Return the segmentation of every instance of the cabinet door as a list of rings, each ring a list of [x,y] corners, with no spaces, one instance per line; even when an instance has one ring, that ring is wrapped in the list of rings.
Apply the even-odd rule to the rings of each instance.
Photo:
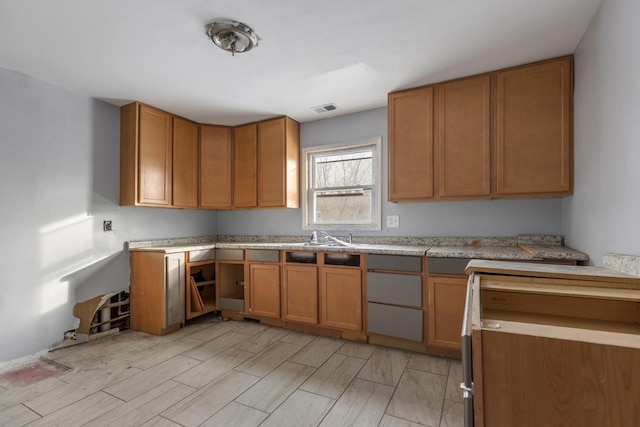
[[[263,207],[298,207],[299,203],[298,186],[299,179],[298,175],[299,153],[299,125],[291,119],[285,118],[280,118],[259,123],[258,128],[258,206]]]
[[[362,331],[362,278],[361,271],[357,269],[342,268],[336,267],[323,267],[320,271],[320,324],[323,326],[347,330]]]
[[[249,296],[250,300],[249,311],[251,314],[263,316],[267,317],[280,318],[280,265],[276,264],[250,264],[249,269],[250,273]]]
[[[173,121],[173,176],[172,185],[173,193],[172,206],[187,207],[196,208],[198,195],[198,126],[194,123],[174,116]]]
[[[200,129],[200,146],[199,150],[200,168],[200,189],[199,206],[203,208],[216,209],[230,209],[232,205],[232,148],[231,129],[223,126],[208,126],[202,125]]]
[[[138,152],[138,203],[150,205],[171,205],[172,160],[172,116],[160,110],[140,104]]]
[[[449,198],[490,197],[491,192],[490,177],[490,76],[487,75],[436,85],[435,138],[438,184],[438,198]]]
[[[427,345],[450,349],[461,350],[461,333],[464,309],[467,280],[464,278],[454,278],[430,277],[428,280],[428,334]]]
[[[496,195],[566,195],[572,193],[572,58],[562,59],[496,73]]]
[[[285,265],[284,269],[283,292],[283,319],[286,320],[312,324],[318,324],[318,267],[311,266]]]
[[[388,105],[389,105],[388,142],[389,173],[388,198],[391,202],[429,199],[434,196],[433,145],[433,86],[413,90],[389,94]]]
[[[234,195],[233,199],[234,207],[246,208],[257,206],[257,124],[251,124],[250,125],[240,126],[235,128],[233,134],[234,138]]]
[[[183,323],[185,318],[185,257],[184,253],[177,253],[175,254],[169,254],[165,256],[164,310],[164,328]]]

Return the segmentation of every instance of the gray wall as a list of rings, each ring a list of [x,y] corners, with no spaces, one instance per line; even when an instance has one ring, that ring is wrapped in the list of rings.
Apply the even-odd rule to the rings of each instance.
[[[71,315],[73,304],[103,293],[128,289],[129,265],[123,242],[130,240],[180,236],[195,236],[216,234],[216,216],[214,212],[122,207],[118,206],[119,188],[119,108],[0,68],[0,210],[2,217],[0,224],[0,270],[3,274],[0,292],[0,363],[43,350],[62,338],[65,331],[77,327],[78,321]],[[102,219],[112,219],[115,231],[107,234],[102,231]]]
[[[575,195],[563,203],[563,231],[569,244],[589,253],[594,265],[602,265],[602,255],[607,252],[614,252],[640,255],[640,55],[638,51],[640,4],[637,0],[604,0],[592,23],[575,53],[575,99],[574,103],[575,125]]]
[[[339,117],[301,124],[301,146],[306,147],[361,140],[382,135],[383,145],[383,230],[378,232],[360,232],[359,235],[404,236],[510,236],[526,233],[561,234],[562,199],[498,200],[454,202],[410,203],[395,204],[386,202],[387,162],[387,108],[382,108]],[[217,216],[220,234],[257,235],[263,234],[286,235],[303,235],[301,209],[220,212]],[[387,229],[385,215],[398,214],[400,218],[400,229]]]

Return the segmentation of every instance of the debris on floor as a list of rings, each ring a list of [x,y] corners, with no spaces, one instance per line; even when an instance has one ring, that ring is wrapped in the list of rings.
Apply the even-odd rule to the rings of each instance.
[[[1,378],[16,386],[23,387],[51,377],[59,375],[69,369],[69,368],[43,358],[38,360],[2,373],[0,377]]]

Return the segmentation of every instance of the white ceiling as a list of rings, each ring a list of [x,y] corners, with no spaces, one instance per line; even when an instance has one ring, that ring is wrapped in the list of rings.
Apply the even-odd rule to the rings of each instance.
[[[138,100],[201,123],[234,125],[284,115],[303,122],[385,106],[388,92],[573,53],[602,0],[193,0],[0,0],[0,66],[119,105]],[[255,50],[234,56],[216,47],[206,36],[205,24],[220,18],[237,20],[250,25],[261,39]],[[320,115],[309,108],[334,102],[340,110]]]

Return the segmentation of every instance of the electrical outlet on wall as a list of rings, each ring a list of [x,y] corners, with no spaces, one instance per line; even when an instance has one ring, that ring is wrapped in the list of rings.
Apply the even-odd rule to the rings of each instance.
[[[399,228],[399,215],[387,215],[387,228]]]
[[[103,230],[104,232],[108,232],[113,231],[112,226],[112,221],[110,220],[104,220],[103,223]]]

